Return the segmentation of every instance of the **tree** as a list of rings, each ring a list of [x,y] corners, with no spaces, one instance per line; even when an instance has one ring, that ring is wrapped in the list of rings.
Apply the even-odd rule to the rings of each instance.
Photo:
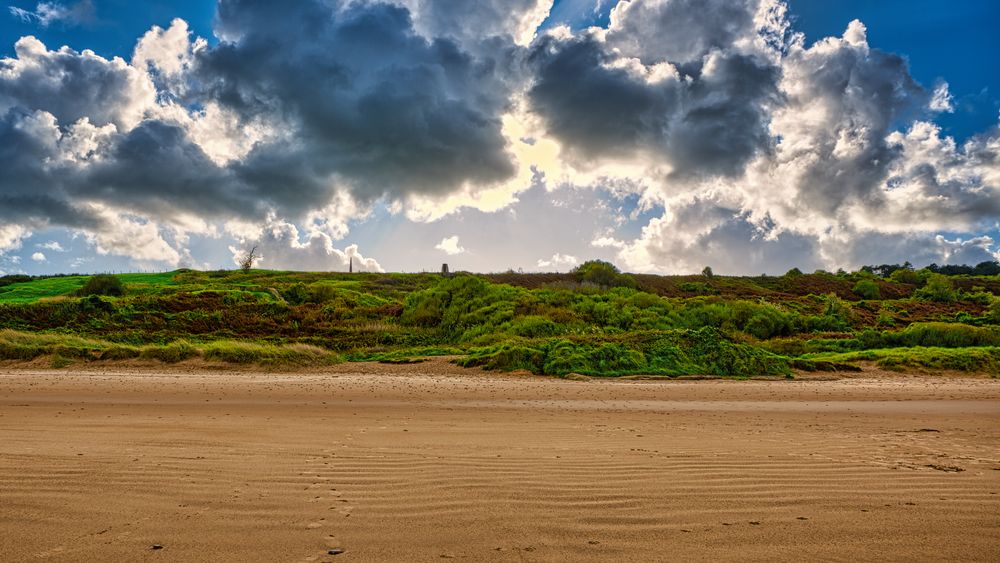
[[[259,259],[259,255],[257,253],[257,246],[255,245],[239,259],[239,267],[245,272],[249,272],[252,268],[255,262]]]
[[[702,275],[710,280],[714,277],[714,273],[711,267],[710,266],[706,266],[702,271]]]

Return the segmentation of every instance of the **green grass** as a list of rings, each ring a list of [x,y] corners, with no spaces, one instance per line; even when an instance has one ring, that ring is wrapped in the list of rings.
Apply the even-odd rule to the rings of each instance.
[[[72,295],[85,284],[89,276],[66,276],[62,277],[42,279],[0,287],[0,303],[33,303],[46,298]]]
[[[900,371],[911,369],[930,372],[944,370],[968,372],[985,372],[995,376],[1000,374],[1000,347],[985,347],[948,348],[934,347],[921,347],[863,350],[855,352],[812,354],[804,358],[819,361],[851,363],[865,361],[873,362],[880,367]]]
[[[206,361],[233,364],[251,364],[263,366],[282,367],[331,365],[343,361],[339,355],[326,349],[306,344],[266,344],[236,341],[218,341],[196,344],[181,340],[162,345],[133,346],[61,334],[28,334],[7,329],[0,331],[0,360],[14,360],[27,361],[51,355],[53,366],[63,367],[75,361],[118,361],[134,359],[153,360],[170,363],[199,358]]]

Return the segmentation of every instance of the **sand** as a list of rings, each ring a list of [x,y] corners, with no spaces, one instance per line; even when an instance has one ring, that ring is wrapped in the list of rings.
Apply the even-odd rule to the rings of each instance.
[[[439,561],[446,557],[474,561],[835,560],[1000,560],[1000,380],[872,375],[834,381],[576,381],[488,374],[433,362],[409,366],[347,365],[322,373],[279,373],[141,368],[0,369],[0,561]]]

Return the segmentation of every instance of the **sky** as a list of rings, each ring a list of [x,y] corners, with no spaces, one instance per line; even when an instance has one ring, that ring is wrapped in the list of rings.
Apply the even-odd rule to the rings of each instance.
[[[749,274],[846,269],[880,263],[976,263],[1000,258],[1000,33],[1000,3],[989,0],[934,1],[702,0],[304,0],[294,3],[99,0],[32,2],[15,0],[0,12],[0,272],[38,274],[233,268],[237,257],[255,245],[265,268],[332,270],[437,271],[444,262],[454,271],[566,271],[587,259],[603,259],[631,272]]]

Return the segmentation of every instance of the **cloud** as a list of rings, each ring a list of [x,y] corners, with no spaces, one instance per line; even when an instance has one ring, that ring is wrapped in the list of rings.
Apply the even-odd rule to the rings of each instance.
[[[434,248],[442,251],[449,255],[457,255],[466,252],[466,249],[459,245],[459,236],[444,237]]]
[[[62,23],[66,25],[76,25],[93,22],[95,18],[95,10],[92,0],[82,0],[69,6],[56,2],[39,2],[34,11],[9,5],[9,12],[15,17],[26,23],[35,22],[44,28],[54,23]]]
[[[334,247],[333,239],[326,233],[316,229],[311,230],[303,236],[294,224],[284,221],[272,219],[264,228],[248,237],[241,239],[239,246],[230,246],[234,264],[239,264],[239,260],[251,247],[256,247],[260,257],[257,264],[265,268],[313,271],[348,271],[353,263],[353,272],[383,272],[383,268],[374,258],[362,256],[356,244],[349,245],[342,250]]]
[[[36,262],[45,262],[47,259],[44,253],[40,252],[36,252],[31,255],[31,259]]]
[[[949,93],[949,87],[947,82],[940,82],[935,88],[930,102],[928,108],[933,111],[940,112],[953,113],[955,109],[953,104],[954,100],[953,96]]]
[[[473,45],[491,37],[504,36],[513,39],[516,44],[527,46],[535,36],[538,26],[548,17],[554,0],[480,0],[473,2],[462,0],[405,0],[401,3],[410,9],[413,15],[415,29],[427,38],[450,37],[465,45]]]
[[[55,241],[50,241],[37,245],[38,247],[57,252],[64,252],[66,251],[59,242]]]
[[[865,24],[855,20],[839,35],[806,44],[778,0],[642,0],[577,3],[583,11],[612,9],[607,27],[538,29],[554,8],[550,0],[429,1],[309,0],[286,5],[238,0],[220,1],[211,43],[196,36],[182,19],[139,37],[130,60],[62,47],[52,50],[30,35],[15,42],[14,55],[0,60],[0,251],[18,248],[31,232],[60,227],[82,236],[97,252],[165,265],[193,263],[191,236],[232,237],[236,249],[255,241],[272,267],[344,269],[353,255],[357,268],[382,268],[341,241],[375,210],[388,209],[393,221],[438,222],[470,210],[494,213],[518,210],[519,231],[551,232],[544,213],[532,213],[520,202],[541,194],[554,206],[575,192],[592,191],[594,200],[622,200],[613,228],[579,213],[562,229],[578,246],[551,241],[537,267],[565,267],[582,252],[615,253],[618,262],[640,271],[698,271],[708,263],[719,272],[782,271],[789,268],[852,266],[865,257],[905,250],[937,260],[991,255],[1000,214],[1000,128],[991,128],[960,143],[947,136],[933,120],[956,105],[944,80],[929,89],[914,80],[904,57],[869,46]],[[42,3],[15,13],[43,25],[83,21],[89,1],[75,4]],[[422,252],[462,252],[458,238],[488,250],[471,231],[440,228],[423,240]]]
[[[485,186],[508,179],[516,172],[501,130],[501,118],[510,88],[502,71],[504,61],[471,54],[447,37],[429,41],[414,30],[411,15],[404,7],[382,4],[307,1],[281,7],[238,0],[223,0],[218,7],[217,33],[224,41],[216,47],[197,53],[196,72],[206,95],[247,122],[259,118],[285,134],[263,140],[233,169],[241,181],[296,211],[324,204],[336,189],[348,190],[357,200],[396,199],[409,194],[443,194],[470,186]]]
[[[734,38],[755,36],[757,2],[622,2],[614,9],[608,30],[589,29],[576,35],[550,33],[536,42],[528,59],[536,77],[528,94],[532,109],[543,119],[547,131],[566,148],[566,156],[580,163],[640,159],[676,177],[739,175],[748,160],[771,147],[772,141],[767,129],[769,112],[780,100],[778,85],[781,72],[772,49],[748,41],[737,45]],[[760,23],[774,34],[773,27]]]
[[[543,269],[557,269],[561,267],[566,268],[570,268],[579,264],[579,259],[574,256],[566,254],[555,253],[549,259],[539,259],[537,262],[537,267]]]
[[[20,249],[23,239],[28,237],[31,233],[24,228],[18,225],[8,224],[0,224],[0,257],[12,250]]]

